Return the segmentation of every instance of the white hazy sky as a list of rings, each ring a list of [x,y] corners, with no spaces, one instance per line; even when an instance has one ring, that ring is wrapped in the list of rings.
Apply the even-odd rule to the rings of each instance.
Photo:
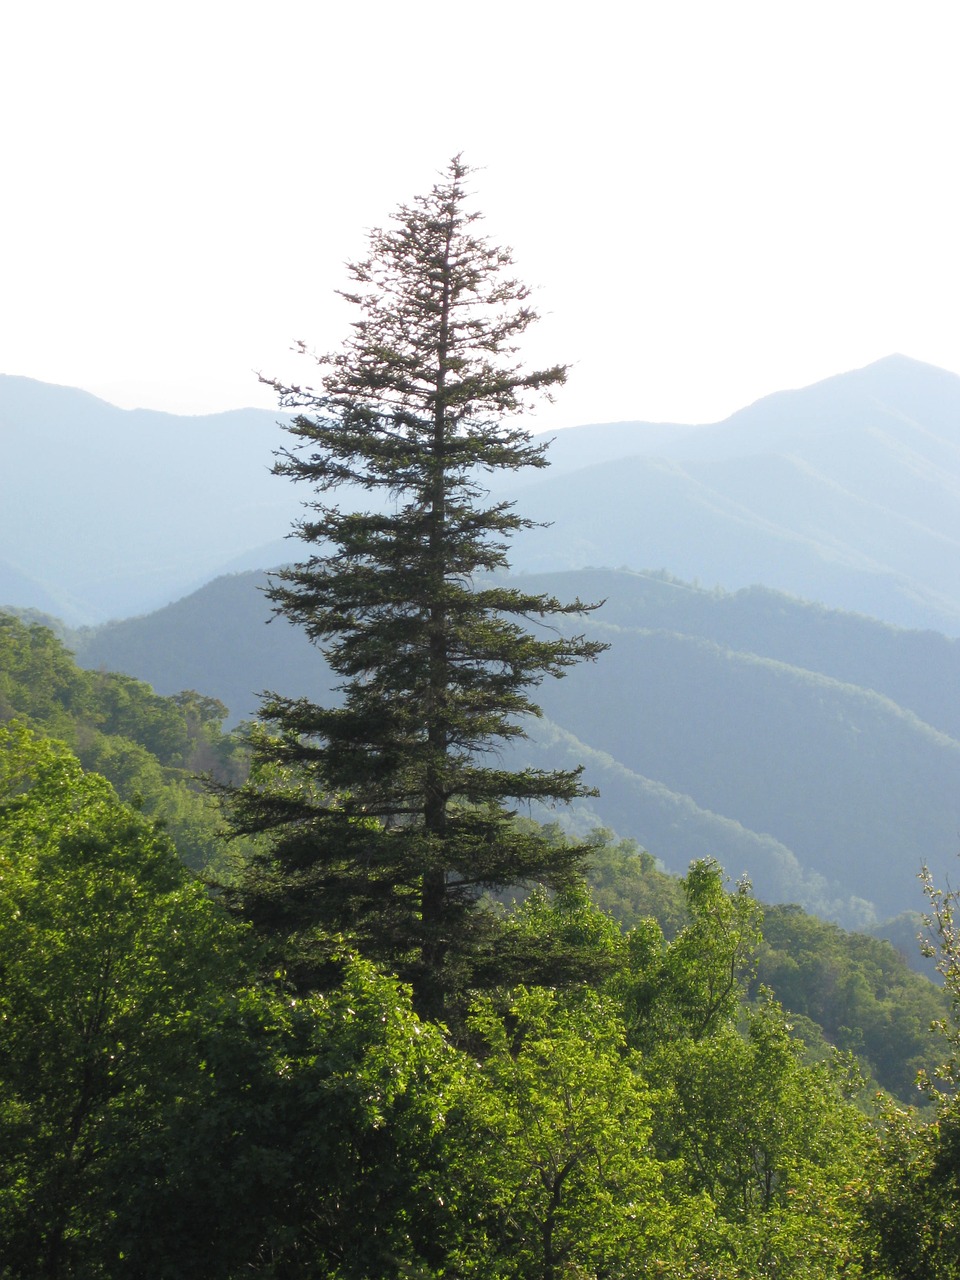
[[[164,0],[11,0],[0,15],[0,109],[4,195],[0,201],[0,371],[85,388],[117,404],[194,413],[274,401],[252,371],[302,380],[309,371],[288,352],[297,337],[322,351],[336,347],[351,317],[333,291],[345,283],[343,261],[363,255],[366,231],[431,182],[453,152],[484,168],[473,181],[489,235],[514,247],[519,276],[535,286],[543,319],[527,347],[531,362],[573,362],[569,386],[530,423],[537,430],[620,418],[710,422],[771,391],[810,382],[898,351],[960,373],[960,4],[953,0],[603,0],[565,6],[556,0],[362,0],[334,5],[323,0]]]

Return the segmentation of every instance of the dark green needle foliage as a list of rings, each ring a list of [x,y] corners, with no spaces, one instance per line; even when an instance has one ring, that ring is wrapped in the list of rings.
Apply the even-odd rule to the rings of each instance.
[[[292,980],[307,988],[322,980],[324,953],[336,933],[412,981],[421,1011],[448,1013],[453,992],[488,983],[508,934],[480,901],[483,891],[534,883],[561,888],[577,880],[586,851],[513,826],[514,807],[529,801],[567,801],[586,792],[578,773],[504,768],[498,747],[523,734],[523,718],[539,711],[530,694],[542,680],[600,652],[603,645],[562,635],[548,620],[592,608],[499,584],[492,574],[505,568],[508,537],[531,524],[509,504],[491,501],[484,482],[490,473],[546,464],[543,451],[515,421],[533,399],[565,381],[565,366],[526,372],[517,361],[517,341],[535,318],[527,288],[510,276],[511,254],[478,236],[465,185],[469,170],[457,157],[430,193],[399,209],[391,228],[372,232],[369,259],[349,266],[354,288],[342,294],[357,310],[351,335],[339,353],[319,359],[319,388],[273,383],[283,407],[295,410],[291,445],[280,453],[274,469],[315,491],[296,530],[310,557],[276,575],[270,594],[278,612],[304,628],[342,680],[336,707],[268,694],[260,713],[271,730],[258,736],[252,781],[233,797],[233,824],[241,832],[270,833],[269,850],[249,869],[239,906],[266,936],[284,940],[281,957]],[[339,508],[325,497],[343,484],[367,494],[366,510]]]

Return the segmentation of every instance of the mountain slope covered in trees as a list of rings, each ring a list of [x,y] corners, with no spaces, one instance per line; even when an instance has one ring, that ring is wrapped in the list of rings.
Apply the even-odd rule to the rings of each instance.
[[[946,1096],[928,1120],[888,1105],[880,1116],[850,1053],[831,1052],[808,1015],[787,1016],[768,994],[747,998],[763,930],[773,938],[756,979],[778,967],[811,1008],[825,996],[848,1014],[842,1037],[887,1030],[887,1048],[911,1044],[903,1024],[945,1006],[942,992],[906,973],[889,947],[836,935],[824,947],[824,927],[794,912],[764,919],[744,888],[728,891],[713,866],[700,862],[678,883],[630,849],[597,849],[596,894],[639,909],[625,934],[582,898],[551,903],[536,895],[511,913],[510,926],[546,947],[555,931],[578,937],[613,967],[603,984],[502,990],[475,1002],[459,1036],[415,1014],[408,990],[366,960],[346,955],[324,991],[296,999],[279,972],[264,972],[249,938],[187,874],[164,831],[123,803],[103,777],[84,771],[67,748],[15,721],[0,725],[0,1012],[6,1032],[0,1044],[0,1233],[9,1280],[101,1274],[227,1280],[284,1273],[350,1280],[461,1275],[555,1277],[557,1256],[590,1275],[654,1274],[671,1280],[896,1279],[955,1275],[955,1101]],[[959,954],[955,932],[942,914],[945,974]],[[920,1061],[936,1061],[937,1049],[922,1043]],[[950,1044],[960,1033],[947,1015]]]
[[[546,768],[584,764],[601,798],[579,801],[571,817],[581,831],[600,822],[639,841],[679,873],[694,856],[715,856],[732,876],[748,873],[765,901],[792,901],[851,926],[921,908],[917,873],[925,861],[942,877],[952,864],[960,821],[960,643],[938,634],[900,630],[862,617],[814,607],[765,589],[710,593],[662,576],[608,570],[524,577],[533,590],[607,601],[581,629],[612,644],[604,660],[540,690],[546,719],[531,725],[524,757]],[[82,663],[135,673],[166,693],[186,686],[211,690],[237,718],[253,714],[260,689],[320,698],[331,684],[324,662],[304,637],[279,618],[271,623],[261,575],[225,577],[158,613],[80,634],[74,643]]]
[[[135,804],[145,819],[157,821],[176,843],[181,858],[191,869],[223,878],[246,849],[243,842],[225,848],[220,838],[222,823],[198,776],[200,770],[219,780],[240,780],[248,760],[240,737],[221,733],[222,704],[191,689],[166,697],[127,675],[81,669],[49,629],[0,614],[0,724],[16,721],[70,744],[87,769],[107,777],[122,798]],[[761,984],[771,988],[789,1011],[802,1018],[812,1048],[829,1044],[854,1051],[879,1083],[909,1101],[913,1096],[915,1071],[934,1060],[937,1044],[928,1027],[947,1010],[942,992],[910,968],[889,943],[825,924],[796,907],[764,906],[764,940],[751,992],[758,997]],[[630,840],[616,841],[599,831],[589,831],[583,818],[584,834],[593,846],[589,876],[593,899],[626,931],[653,917],[670,939],[682,929],[687,915],[681,881]],[[719,840],[714,851],[693,841],[682,873],[694,859],[715,860],[724,848]]]
[[[236,782],[246,773],[246,750],[239,738],[221,732],[227,709],[216,699],[186,689],[164,698],[146,684],[132,677],[103,670],[90,671],[80,668],[49,629],[0,612],[0,723],[17,717],[47,735],[70,744],[83,768],[108,778],[121,799],[164,826],[175,840],[182,859],[193,870],[229,875],[229,859],[220,836],[221,818],[200,776],[204,774],[223,782]]]

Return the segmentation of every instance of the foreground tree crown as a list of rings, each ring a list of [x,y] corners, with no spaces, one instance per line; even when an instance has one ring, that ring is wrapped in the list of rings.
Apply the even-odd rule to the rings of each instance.
[[[412,981],[420,1009],[441,1014],[457,990],[536,976],[533,955],[511,955],[495,914],[480,905],[482,891],[535,883],[561,889],[577,880],[586,850],[516,829],[512,805],[532,801],[566,801],[587,793],[577,772],[503,768],[497,747],[524,735],[523,717],[540,714],[530,690],[606,646],[543,625],[543,620],[593,609],[501,584],[509,535],[532,525],[508,503],[490,501],[483,474],[545,464],[544,449],[514,422],[533,399],[565,381],[564,365],[527,372],[517,362],[517,341],[536,317],[526,287],[510,276],[511,254],[477,235],[465,183],[470,171],[457,156],[430,193],[397,210],[392,228],[371,233],[369,259],[348,265],[355,288],[342,294],[359,314],[341,352],[320,359],[319,388],[268,381],[295,416],[289,428],[294,444],[280,452],[274,470],[316,491],[294,532],[310,549],[310,559],[278,572],[269,593],[277,611],[305,629],[341,680],[339,706],[267,694],[260,715],[273,731],[257,735],[252,780],[233,797],[232,822],[237,831],[271,833],[268,849],[249,869],[236,901],[265,935],[284,939],[283,958],[292,979],[307,988],[320,980],[325,939],[338,932]],[[343,510],[323,499],[342,484],[369,494],[366,511]]]

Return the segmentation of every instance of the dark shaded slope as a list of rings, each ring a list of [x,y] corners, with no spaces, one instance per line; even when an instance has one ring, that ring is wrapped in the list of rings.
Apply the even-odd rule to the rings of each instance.
[[[281,618],[274,618],[263,592],[268,576],[260,571],[220,577],[190,595],[150,615],[126,620],[74,635],[73,646],[81,665],[132,674],[148,681],[160,694],[171,694],[187,687],[202,690],[222,701],[230,709],[230,723],[256,715],[259,693],[268,689],[291,696],[325,699],[329,688],[329,673],[321,656],[300,631]]]
[[[513,750],[538,768],[584,767],[584,776],[600,793],[599,797],[578,802],[571,813],[553,814],[582,834],[601,824],[630,835],[654,854],[672,874],[684,874],[693,860],[708,858],[718,861],[733,880],[746,874],[761,901],[802,903],[807,910],[854,925],[868,923],[875,918],[875,907],[835,879],[804,868],[792,850],[772,836],[753,831],[736,820],[702,807],[691,796],[629,769],[609,753],[596,750],[546,719],[530,727],[530,740]],[[552,816],[546,811],[538,811],[539,818]]]
[[[915,631],[888,625],[869,617],[812,604],[765,587],[744,588],[734,593],[705,590],[662,574],[603,570],[589,570],[559,574],[528,575],[523,582],[533,590],[553,591],[562,597],[606,601],[597,619],[607,624],[676,632],[713,641],[720,646],[768,657],[883,694],[936,728],[960,740],[960,641],[934,631]]]
[[[960,746],[950,734],[960,719],[960,643],[810,606],[772,592],[710,593],[656,576],[600,571],[530,577],[523,586],[567,598],[608,599],[601,613],[584,620],[584,628],[613,644],[599,662],[542,685],[538,695],[553,728],[537,722],[530,757],[545,769],[587,763],[587,778],[603,792],[573,815],[582,827],[599,821],[635,838],[680,872],[694,856],[716,856],[733,876],[747,871],[766,900],[792,900],[849,924],[922,906],[914,877],[921,861],[929,861],[942,879],[952,862],[960,824]],[[78,652],[83,664],[122,670],[150,680],[162,693],[195,686],[224,700],[237,718],[254,713],[261,688],[324,699],[330,679],[322,658],[297,631],[281,620],[270,623],[261,574],[226,577],[150,617],[114,624],[80,637]]]
[[[736,821],[753,832],[769,835],[793,852],[803,868],[838,886],[841,896],[868,897],[883,917],[921,904],[915,876],[925,861],[942,881],[954,858],[960,824],[960,744],[875,692],[768,659],[726,649],[705,640],[663,632],[628,630],[589,624],[587,634],[612,640],[602,679],[586,681],[578,675],[543,688],[541,700],[547,715],[589,746],[605,751],[629,770],[690,798],[701,808]],[[629,832],[658,852],[641,829]]]

